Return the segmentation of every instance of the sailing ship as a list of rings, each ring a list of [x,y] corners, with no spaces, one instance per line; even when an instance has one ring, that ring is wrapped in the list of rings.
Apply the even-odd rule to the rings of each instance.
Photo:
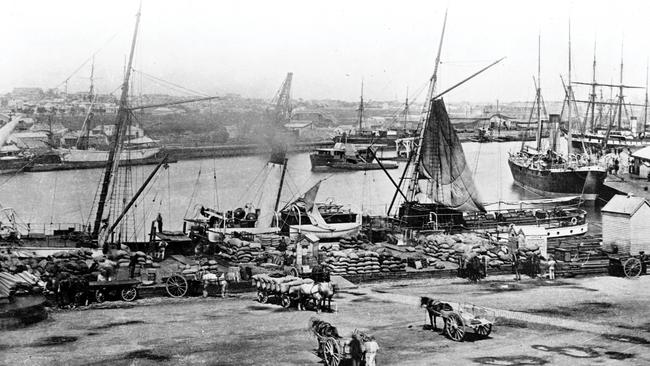
[[[541,46],[538,46],[538,73],[536,81],[536,97],[531,109],[530,120],[536,110],[537,122],[536,147],[532,148],[528,146],[522,140],[521,151],[514,153],[509,153],[508,162],[515,184],[540,195],[545,196],[580,195],[586,200],[595,201],[607,175],[605,168],[591,161],[589,156],[578,157],[571,154],[572,146],[570,133],[568,144],[569,156],[565,157],[557,151],[557,144],[561,115],[551,114],[548,119],[548,126],[552,128],[550,145],[547,150],[543,150],[542,141],[542,132],[543,128],[542,111],[546,112],[541,92],[540,67]],[[567,89],[568,121],[568,130],[571,131],[571,111],[574,105],[571,90]],[[569,88],[571,84],[570,77],[571,63],[569,60]]]
[[[648,71],[646,71],[645,104],[626,103],[623,91],[627,89],[638,89],[642,87],[623,85],[623,61],[621,57],[620,72],[620,80],[618,85],[598,83],[596,79],[596,56],[594,48],[594,55],[591,82],[573,82],[576,84],[590,86],[590,92],[588,101],[580,101],[587,104],[584,123],[580,132],[571,132],[572,138],[572,147],[578,150],[587,151],[600,151],[612,149],[617,152],[626,151],[635,151],[650,145],[650,139],[646,134],[648,110]],[[618,89],[618,94],[615,99],[604,100],[601,88],[599,100],[595,87],[604,87],[612,89]],[[637,107],[643,107],[643,124],[638,127],[638,121],[630,115],[628,108]],[[626,121],[622,120],[625,113]]]
[[[553,206],[549,209],[532,208],[528,207],[486,209],[477,190],[470,167],[467,163],[460,140],[450,121],[444,102],[441,96],[493,66],[501,60],[495,62],[438,95],[435,95],[438,68],[446,21],[446,15],[433,74],[430,80],[428,96],[425,105],[419,138],[409,141],[409,152],[405,170],[398,184],[394,183],[396,190],[388,210],[390,214],[399,193],[404,200],[398,209],[396,219],[399,226],[408,233],[414,231],[452,231],[479,230],[497,233],[507,231],[511,225],[544,227],[549,237],[555,237],[585,234],[587,230],[586,212],[576,207],[574,202],[569,205],[561,204],[557,201],[544,202]],[[407,191],[402,193],[401,187],[405,180],[409,180]]]
[[[47,161],[35,161],[25,167],[25,171],[35,172],[40,171],[63,170],[104,168],[109,160],[111,154],[109,150],[103,150],[90,145],[93,117],[93,108],[96,98],[94,91],[94,64],[91,68],[90,87],[88,96],[90,103],[84,119],[79,137],[75,146],[71,148],[56,148],[51,151],[58,158]],[[109,140],[121,139],[120,144],[124,147],[115,158],[122,162],[122,166],[129,165],[129,166],[157,164],[167,155],[156,142],[145,136],[125,141],[125,137],[132,137],[135,127],[132,121],[132,113],[127,113],[123,136],[117,136],[118,130],[112,126],[102,126],[102,133],[106,134]],[[167,163],[173,162],[167,158]]]
[[[134,109],[128,105],[129,80],[131,73],[141,13],[138,9],[131,45],[130,52],[123,82],[121,86],[121,94],[114,126],[115,133],[110,145],[107,158],[103,163],[104,170],[100,184],[100,188],[97,201],[93,202],[94,222],[80,225],[60,225],[58,230],[54,229],[51,233],[38,233],[27,224],[27,232],[20,236],[21,242],[31,246],[44,247],[56,245],[58,251],[62,247],[77,247],[81,246],[100,247],[105,251],[121,244],[129,244],[128,240],[135,236],[135,231],[128,232],[136,228],[135,221],[130,228],[127,218],[132,208],[162,166],[166,166],[166,158],[162,159],[150,173],[135,193],[131,195],[130,182],[131,174],[129,165],[121,161],[125,142],[126,131],[130,117]]]

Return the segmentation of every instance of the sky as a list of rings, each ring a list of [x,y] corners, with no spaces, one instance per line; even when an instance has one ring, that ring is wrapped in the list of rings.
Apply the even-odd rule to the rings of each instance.
[[[506,57],[504,61],[447,95],[445,100],[460,102],[528,101],[534,97],[533,75],[537,73],[538,37],[541,33],[541,80],[543,97],[547,100],[562,100],[564,93],[559,75],[567,75],[569,18],[572,26],[573,81],[590,81],[595,42],[597,59],[597,79],[602,82],[618,82],[621,54],[624,60],[624,84],[645,86],[647,61],[650,54],[650,2],[629,0],[615,1],[505,1],[436,1],[348,1],[339,0],[317,1],[272,1],[144,0],[134,69],[186,88],[197,93],[164,87],[147,76],[135,76],[136,91],[144,93],[162,93],[183,95],[236,93],[246,97],[271,99],[289,71],[294,72],[292,98],[358,100],[363,79],[365,100],[404,100],[408,88],[412,100],[424,87],[432,73],[446,7],[449,12],[439,71],[439,90],[443,90],[499,58]],[[62,0],[3,1],[0,23],[3,39],[0,60],[0,92],[9,92],[14,87],[64,88],[66,78],[69,92],[88,90],[91,62],[87,61],[94,55],[96,89],[101,93],[113,92],[119,87],[139,2],[131,0],[92,1]],[[628,90],[630,100],[640,102],[644,99],[644,90]],[[587,89],[576,88],[577,99],[586,98]]]

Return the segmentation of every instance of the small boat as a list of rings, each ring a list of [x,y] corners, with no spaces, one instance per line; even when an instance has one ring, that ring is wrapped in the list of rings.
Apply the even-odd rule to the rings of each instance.
[[[299,199],[288,205],[280,212],[281,231],[289,234],[292,238],[300,234],[311,234],[321,239],[336,239],[358,234],[361,227],[361,215],[343,207],[343,205],[337,204],[330,200],[324,203],[319,203],[315,201],[321,182],[319,181]]]
[[[369,145],[356,145],[340,143],[336,143],[333,148],[322,148],[314,150],[310,155],[312,171],[331,170],[372,170],[387,169],[396,169],[399,165],[389,162],[379,163],[376,158],[376,152],[377,148]]]

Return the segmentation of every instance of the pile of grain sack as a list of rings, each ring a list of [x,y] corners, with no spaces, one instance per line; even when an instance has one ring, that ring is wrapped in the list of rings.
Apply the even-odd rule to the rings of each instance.
[[[299,286],[305,284],[314,284],[313,280],[309,278],[303,279],[294,276],[272,277],[267,274],[257,274],[252,276],[253,285],[259,290],[280,293],[285,293],[292,294],[299,290]]]
[[[258,242],[253,242],[235,238],[226,238],[223,242],[216,244],[219,252],[217,256],[230,262],[249,263],[254,261],[263,251],[262,244]]]
[[[381,273],[402,272],[406,270],[406,265],[401,258],[394,256],[390,251],[383,248],[379,248],[375,250],[365,250],[349,249],[333,251],[329,252],[324,261],[325,267],[329,269],[330,273],[333,275],[353,276],[358,275],[369,275]]]
[[[429,264],[435,263],[437,269],[442,261],[449,262],[458,263],[459,257],[463,257],[466,259],[476,256],[482,258],[487,258],[489,266],[498,267],[510,261],[510,257],[506,239],[502,239],[498,241],[488,236],[474,233],[464,233],[462,234],[434,234],[417,238],[416,249],[420,249],[425,254],[434,259],[429,258]]]

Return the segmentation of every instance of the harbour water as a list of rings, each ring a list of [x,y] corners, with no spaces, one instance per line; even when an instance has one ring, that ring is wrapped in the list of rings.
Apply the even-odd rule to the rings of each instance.
[[[159,212],[163,215],[165,230],[181,230],[183,218],[193,216],[201,206],[233,209],[259,200],[262,184],[278,184],[274,182],[264,182],[264,168],[267,156],[244,156],[236,157],[183,161],[169,165],[169,169],[161,170],[143,194],[129,219],[137,230],[137,239],[142,240],[151,223]],[[36,227],[53,223],[86,223],[103,173],[101,169],[45,172],[0,176],[0,206],[14,208],[22,221]],[[337,202],[370,214],[384,214],[396,190],[382,170],[369,171],[311,172],[308,152],[290,155],[281,204],[288,202],[308,189],[320,179],[325,179],[321,186],[317,200],[324,201],[330,198]],[[507,163],[507,152],[519,149],[521,142],[495,143],[478,143],[468,142],[463,144],[467,161],[475,175],[476,184],[485,203],[544,198],[514,185]],[[152,166],[133,167],[132,191],[135,191],[153,168]],[[600,215],[592,208],[588,208],[593,229],[599,230]],[[398,182],[406,162],[399,162],[399,168],[388,172]]]

